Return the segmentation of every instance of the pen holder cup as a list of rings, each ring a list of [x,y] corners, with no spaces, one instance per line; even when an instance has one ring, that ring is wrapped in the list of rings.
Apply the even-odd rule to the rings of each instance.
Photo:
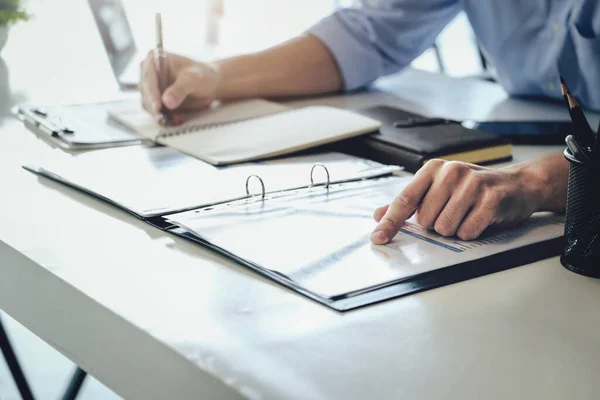
[[[600,278],[600,178],[599,169],[595,166],[586,165],[575,157],[567,147],[564,152],[564,156],[569,162],[569,171],[566,209],[565,230],[566,244],[561,259],[562,265],[573,272],[590,277]]]

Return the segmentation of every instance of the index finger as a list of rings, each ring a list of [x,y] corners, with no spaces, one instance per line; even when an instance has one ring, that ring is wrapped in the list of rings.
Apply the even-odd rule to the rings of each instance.
[[[145,109],[154,115],[160,114],[162,105],[161,96],[158,85],[158,80],[154,64],[154,60],[152,50],[141,64],[140,83],[140,90],[142,97],[142,102]]]
[[[436,163],[429,163],[422,167],[417,173],[411,182],[396,196],[379,222],[371,236],[371,241],[375,244],[386,244],[396,235],[406,220],[412,216],[432,184],[435,176],[435,173],[439,167]]]

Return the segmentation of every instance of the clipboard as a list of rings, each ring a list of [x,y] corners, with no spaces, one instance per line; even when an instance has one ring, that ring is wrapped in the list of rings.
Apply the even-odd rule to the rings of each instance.
[[[126,102],[118,101],[101,103],[70,105],[66,106],[40,107],[29,105],[19,105],[12,109],[13,114],[21,121],[27,129],[52,146],[65,150],[88,150],[112,147],[136,145],[150,143],[135,134],[129,129],[109,118],[108,111]]]

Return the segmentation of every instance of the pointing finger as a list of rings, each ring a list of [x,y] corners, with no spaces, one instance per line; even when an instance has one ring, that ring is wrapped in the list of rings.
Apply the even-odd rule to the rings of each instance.
[[[390,205],[388,204],[389,205],[382,206],[377,208],[374,212],[373,216],[376,222],[380,222],[380,221],[387,211]]]
[[[432,184],[436,173],[441,164],[437,162],[429,162],[422,168],[417,173],[411,182],[405,188],[392,202],[372,234],[371,239],[374,244],[384,244],[389,242],[397,233],[400,228],[404,223],[415,211]]]

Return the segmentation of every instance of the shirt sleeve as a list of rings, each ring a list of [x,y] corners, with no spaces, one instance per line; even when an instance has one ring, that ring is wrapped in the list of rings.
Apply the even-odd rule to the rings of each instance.
[[[401,70],[433,44],[438,34],[457,14],[461,9],[460,0],[362,0],[359,6],[340,10],[311,27],[307,32],[319,38],[331,52],[341,72],[345,90],[351,90],[362,86],[381,76]]]
[[[600,111],[600,3],[596,0],[581,0],[571,16],[571,20],[568,27],[573,47],[565,46],[559,56],[559,72],[566,79],[573,94],[587,107]]]

